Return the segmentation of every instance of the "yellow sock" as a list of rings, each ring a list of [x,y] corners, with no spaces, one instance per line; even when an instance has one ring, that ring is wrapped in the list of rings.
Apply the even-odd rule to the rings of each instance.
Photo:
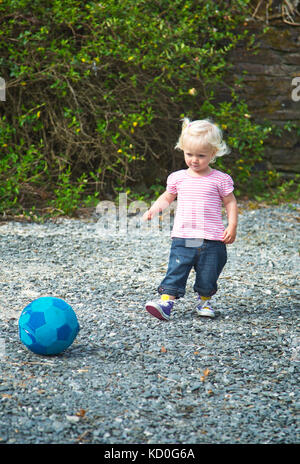
[[[161,300],[164,301],[168,301],[170,298],[170,296],[166,294],[162,294],[161,296]]]
[[[211,299],[210,295],[209,297],[201,296],[200,296],[201,300],[205,301]]]

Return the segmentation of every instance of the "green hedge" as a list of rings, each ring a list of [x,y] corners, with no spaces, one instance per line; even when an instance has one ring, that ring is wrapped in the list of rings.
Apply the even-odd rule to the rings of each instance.
[[[73,213],[79,205],[92,204],[94,200],[125,190],[139,193],[142,199],[163,188],[168,171],[182,167],[181,154],[173,150],[180,130],[180,118],[187,115],[193,119],[210,117],[222,127],[226,139],[232,149],[232,154],[226,158],[218,160],[216,168],[224,169],[234,177],[238,194],[253,195],[274,182],[277,173],[253,172],[253,166],[263,158],[263,144],[271,129],[257,125],[249,118],[247,105],[236,97],[235,86],[226,88],[225,79],[229,69],[227,55],[236,45],[249,36],[244,24],[248,1],[149,0],[107,0],[98,2],[69,0],[3,0],[0,4],[0,18],[1,74],[7,83],[6,102],[1,102],[0,135],[1,156],[0,165],[0,212],[11,210],[18,211],[48,207],[53,212]],[[225,90],[227,96],[223,102],[218,99],[218,92]],[[251,36],[247,43],[251,47]]]

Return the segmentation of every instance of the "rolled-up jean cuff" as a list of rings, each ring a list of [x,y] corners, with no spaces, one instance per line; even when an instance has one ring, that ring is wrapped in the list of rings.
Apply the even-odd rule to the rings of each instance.
[[[175,297],[175,299],[178,299],[184,296],[185,292],[184,290],[173,288],[168,288],[159,286],[158,289],[158,293],[161,294],[165,294],[170,295]]]
[[[194,286],[194,291],[200,295],[200,296],[209,297],[214,296],[212,295],[216,294],[217,290],[218,289],[211,291],[208,292],[207,290],[199,288]]]

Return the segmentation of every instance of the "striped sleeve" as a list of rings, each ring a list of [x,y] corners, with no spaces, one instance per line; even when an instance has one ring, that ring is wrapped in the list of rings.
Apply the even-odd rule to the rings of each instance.
[[[177,194],[177,185],[175,173],[173,173],[169,175],[167,179],[167,186],[166,188],[167,192],[171,193],[175,195]]]
[[[232,178],[227,174],[223,173],[222,179],[220,182],[218,187],[220,195],[222,198],[228,195],[233,192],[234,188],[234,183]]]

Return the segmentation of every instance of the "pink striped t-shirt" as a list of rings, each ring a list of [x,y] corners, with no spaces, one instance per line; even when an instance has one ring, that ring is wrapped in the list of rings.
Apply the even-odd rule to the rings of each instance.
[[[177,195],[177,207],[171,237],[190,238],[202,238],[212,240],[222,240],[224,229],[222,218],[222,198],[228,195],[234,190],[232,178],[227,174],[215,169],[212,170],[207,176],[195,177],[189,174],[187,169],[174,172],[168,176],[167,183],[167,192]]]

